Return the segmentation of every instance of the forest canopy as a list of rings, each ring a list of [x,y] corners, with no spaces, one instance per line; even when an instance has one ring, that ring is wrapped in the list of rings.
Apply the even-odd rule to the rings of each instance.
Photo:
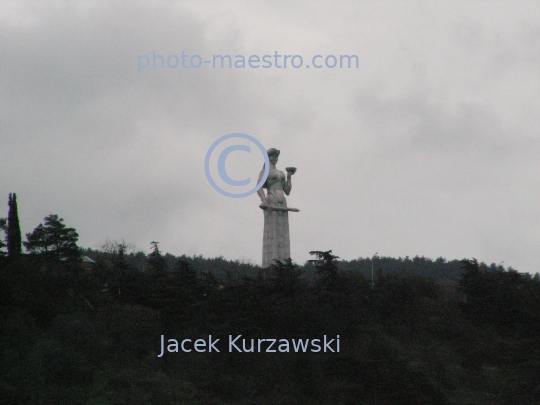
[[[250,263],[198,256],[177,256],[161,252],[158,242],[152,240],[146,252],[136,251],[128,243],[108,241],[99,249],[78,248],[78,233],[56,215],[48,215],[23,242],[28,254],[4,255],[0,258],[0,396],[5,403],[44,404],[317,404],[531,404],[540,402],[540,277],[472,259],[457,260],[379,257],[342,261],[331,251],[311,251],[313,259],[301,265],[291,260],[276,263],[266,270]],[[312,339],[324,336],[341,336],[339,353],[169,353],[159,358],[161,335],[175,339],[224,338],[229,335],[241,335],[247,339]],[[6,221],[0,221],[3,232],[9,233]]]

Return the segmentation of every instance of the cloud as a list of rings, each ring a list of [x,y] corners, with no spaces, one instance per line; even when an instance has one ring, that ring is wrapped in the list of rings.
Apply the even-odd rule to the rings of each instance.
[[[160,242],[163,251],[261,261],[262,216],[256,196],[239,201],[225,198],[213,190],[205,178],[203,163],[207,149],[218,137],[235,131],[253,135],[266,146],[282,149],[278,167],[297,166],[289,205],[302,210],[290,217],[293,259],[304,262],[310,250],[329,249],[346,259],[378,253],[392,256],[475,257],[533,272],[538,270],[538,179],[538,59],[538,6],[531,3],[457,5],[448,3],[352,3],[344,5],[254,2],[232,2],[234,8],[213,2],[57,2],[50,4],[21,0],[0,5],[0,84],[0,196],[17,191],[23,232],[30,232],[47,214],[57,213],[80,232],[82,245],[95,246],[108,238],[130,241],[145,250],[152,239]],[[359,69],[172,69],[167,67],[137,71],[137,55],[201,54],[263,54],[277,51],[310,57],[316,54],[358,54]]]

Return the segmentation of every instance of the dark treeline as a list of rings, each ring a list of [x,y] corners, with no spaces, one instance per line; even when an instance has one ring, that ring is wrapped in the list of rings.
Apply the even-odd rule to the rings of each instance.
[[[240,279],[246,276],[252,275],[261,267],[255,265],[237,260],[233,261],[227,260],[222,257],[212,258],[206,258],[201,255],[197,256],[175,256],[167,252],[163,257],[168,268],[173,268],[178,260],[181,259],[188,262],[195,272],[199,274],[211,273],[218,281],[225,281],[233,279]],[[130,266],[142,272],[146,272],[150,270],[148,262],[148,256],[145,252],[139,251],[131,251],[130,247],[127,243],[125,249],[126,249],[125,258]],[[121,245],[123,243],[115,242],[107,242],[103,249],[95,249],[87,248],[81,250],[81,254],[86,256],[95,261],[99,261],[101,256],[102,258],[105,251],[110,251],[112,247]]]
[[[441,285],[426,277],[396,273],[378,275],[374,287],[361,272],[339,270],[338,261],[321,256],[313,265],[314,278],[302,277],[302,269],[291,262],[275,266],[268,273],[255,268],[251,275],[220,282],[211,272],[196,272],[188,260],[179,259],[170,268],[161,255],[148,256],[146,272],[133,267],[120,252],[103,254],[90,269],[79,262],[59,262],[30,255],[2,259],[0,266],[0,294],[1,362],[0,395],[5,403],[20,404],[336,404],[530,404],[539,402],[540,348],[540,280],[514,271],[485,271],[475,260],[463,261],[457,285]],[[214,337],[226,342],[228,334],[252,338],[318,338],[341,335],[340,353],[166,353],[159,359],[161,334],[178,340]]]
[[[276,264],[270,270],[239,262],[162,254],[156,241],[151,243],[150,254],[131,252],[126,244],[109,242],[101,249],[75,253],[76,232],[56,216],[50,216],[27,237],[25,255],[12,245],[11,254],[0,257],[0,402],[8,404],[157,404],[344,404],[502,404],[540,404],[540,277],[468,260],[447,262],[443,260],[374,258],[375,281],[371,283],[371,259],[342,262],[331,252],[311,252],[313,260],[300,267],[291,261]],[[221,353],[166,353],[160,358],[160,336],[180,340],[212,337],[226,343],[230,334],[248,339],[318,339],[341,336],[339,353],[228,353],[227,344],[220,345]],[[95,262],[80,259],[86,254]]]
[[[376,257],[373,261],[373,268],[374,280],[384,274],[393,274],[425,277],[433,280],[437,283],[457,282],[461,274],[462,262],[458,260],[448,261],[441,257],[434,260],[424,257],[417,256],[410,258]],[[225,281],[233,279],[239,279],[253,274],[261,267],[247,262],[226,260],[222,257],[212,258],[206,258],[201,255],[197,256],[175,256],[166,252],[163,256],[169,268],[173,268],[176,261],[180,259],[187,261],[198,274],[210,273],[220,281]],[[360,274],[371,281],[372,257],[349,260],[340,260],[336,261],[339,271]],[[130,251],[125,253],[125,258],[132,267],[144,272],[149,270],[147,253],[140,251]],[[80,252],[94,260],[99,260],[99,256],[122,243],[116,242],[108,242],[100,249],[82,248]],[[478,264],[481,271],[490,272],[502,272],[513,269],[492,263],[488,265],[482,262]],[[302,278],[313,279],[316,273],[312,265],[307,261],[304,265],[299,265],[302,272]],[[125,250],[131,250],[130,245],[125,244]]]

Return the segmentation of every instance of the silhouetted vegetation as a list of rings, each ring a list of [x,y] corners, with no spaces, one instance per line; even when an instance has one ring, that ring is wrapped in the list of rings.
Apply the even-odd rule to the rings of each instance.
[[[18,211],[16,195],[14,192],[13,194],[9,194],[8,201],[8,206],[9,208],[7,222],[7,230],[6,240],[7,244],[8,256],[13,257],[19,256],[22,252],[22,243],[21,234],[18,216]]]
[[[152,271],[133,268],[121,248],[115,253],[102,253],[91,272],[84,271],[80,263],[51,262],[44,268],[40,258],[25,254],[17,259],[4,258],[0,269],[1,287],[2,375],[0,389],[9,403],[135,404],[139,403],[234,404],[298,403],[325,404],[431,404],[474,403],[483,404],[538,403],[540,300],[540,278],[510,270],[483,270],[477,261],[463,261],[462,275],[456,285],[439,284],[427,277],[382,272],[371,290],[370,280],[354,270],[338,271],[331,289],[321,287],[328,280],[322,271],[319,278],[302,278],[302,268],[291,261],[275,264],[267,275],[255,267],[252,276],[235,276],[234,262],[230,262],[230,281],[219,281],[209,273],[197,273],[188,259],[178,258],[174,267]],[[340,353],[167,353],[159,359],[160,335],[175,339],[216,337],[226,341],[229,334],[252,338],[313,338],[341,335]],[[324,266],[324,257],[316,265]]]
[[[0,258],[7,256],[7,252],[6,251],[7,245],[3,239],[0,239]],[[5,218],[0,218],[0,232],[4,232],[6,235],[6,240],[7,238],[7,219]]]
[[[36,255],[45,260],[49,261],[53,260],[57,261],[64,260],[75,259],[79,257],[80,253],[76,243],[78,239],[78,235],[74,228],[68,228],[63,222],[63,218],[58,218],[58,215],[50,215],[44,218],[45,224],[40,224],[35,228],[33,232],[26,235],[27,240],[24,244],[25,248],[32,254]]]
[[[376,258],[377,278],[371,287],[371,258],[339,262],[330,250],[313,252],[317,259],[300,266],[289,260],[276,263],[269,269],[219,258],[210,259],[162,254],[157,242],[152,242],[150,254],[132,251],[126,243],[109,242],[100,249],[79,251],[96,261],[89,267],[79,260],[58,261],[58,255],[31,254],[0,258],[0,402],[8,404],[405,404],[540,404],[540,277],[472,260],[450,261],[422,258],[404,259]],[[224,343],[220,353],[160,353],[161,334],[167,339],[219,339],[226,343],[229,334],[247,339],[308,339],[340,336],[340,352],[229,353]]]

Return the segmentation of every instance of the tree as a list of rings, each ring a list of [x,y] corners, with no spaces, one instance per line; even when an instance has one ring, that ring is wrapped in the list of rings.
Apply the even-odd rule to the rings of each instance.
[[[293,263],[291,258],[289,258],[284,261],[276,260],[274,264],[271,264],[273,275],[271,279],[273,285],[276,290],[285,295],[292,296],[294,295],[300,284],[300,278],[302,271],[297,264]]]
[[[339,277],[338,269],[336,261],[339,257],[331,254],[332,250],[327,251],[314,251],[308,252],[312,255],[314,255],[318,258],[316,259],[308,261],[314,265],[320,277],[320,281],[321,285],[324,290],[332,290],[336,288]]]
[[[18,216],[17,202],[15,193],[11,194],[10,192],[8,199],[8,203],[9,209],[8,213],[7,236],[7,241],[8,257],[16,257],[21,255],[22,251],[21,234]]]
[[[167,270],[167,264],[160,251],[158,246],[160,242],[151,242],[152,247],[152,251],[148,257],[148,264],[153,274],[161,273]]]
[[[26,250],[33,254],[37,254],[47,260],[54,260],[59,261],[69,259],[78,259],[80,255],[79,249],[76,243],[79,235],[74,228],[69,228],[63,223],[64,219],[52,214],[44,218],[45,225],[39,224],[32,233],[26,234],[27,240],[24,244]]]
[[[194,270],[189,262],[183,258],[179,258],[174,269],[172,273],[174,277],[178,279],[179,285],[185,288],[192,288],[197,284],[198,280],[198,276],[196,271]]]
[[[5,218],[0,218],[0,231],[4,231],[6,235],[6,240],[7,238],[7,219]],[[7,245],[5,244],[4,240],[0,238],[0,258],[6,256],[6,252],[3,250]]]

